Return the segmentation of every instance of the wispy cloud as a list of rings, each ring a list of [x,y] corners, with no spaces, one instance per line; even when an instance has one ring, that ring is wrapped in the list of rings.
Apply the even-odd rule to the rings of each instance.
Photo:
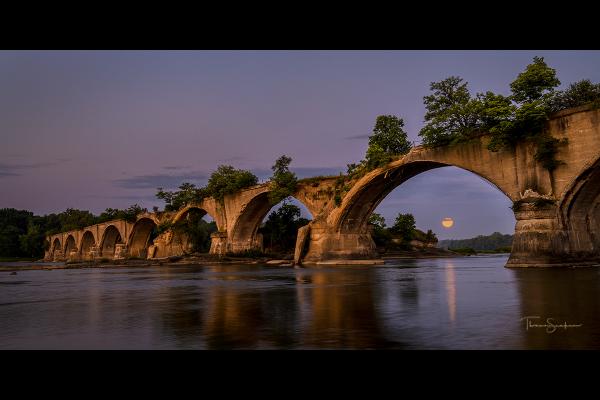
[[[344,138],[344,139],[349,140],[360,140],[367,139],[371,136],[368,134],[361,134],[359,135],[349,136]]]
[[[188,169],[191,167],[189,166],[180,166],[174,165],[176,166],[163,166],[163,169],[168,170],[183,170]]]
[[[0,177],[15,176],[19,176],[23,175],[19,171],[31,169],[35,169],[44,168],[48,167],[63,164],[72,160],[67,158],[62,158],[54,161],[50,161],[29,163],[0,163]]]
[[[112,183],[118,187],[130,189],[155,189],[159,187],[167,189],[172,188],[176,188],[184,182],[199,183],[206,180],[208,178],[206,174],[202,172],[188,172],[183,174],[159,174],[135,176],[127,178],[113,180]]]

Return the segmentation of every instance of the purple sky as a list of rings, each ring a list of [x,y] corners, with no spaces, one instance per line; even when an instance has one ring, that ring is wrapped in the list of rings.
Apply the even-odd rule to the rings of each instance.
[[[467,80],[472,93],[489,90],[509,94],[509,84],[537,54],[556,70],[563,86],[586,77],[600,83],[600,51],[86,51],[4,51],[0,55],[0,206],[31,210],[38,214],[62,211],[69,207],[88,209],[97,214],[108,207],[123,208],[136,202],[149,209],[162,203],[153,197],[158,186],[174,188],[184,180],[202,184],[219,163],[250,169],[264,179],[270,175],[270,166],[281,153],[293,157],[292,167],[301,177],[345,171],[346,164],[362,159],[377,114],[394,114],[404,118],[409,136],[414,140],[423,124],[423,96],[429,94],[429,84],[455,74]],[[419,228],[436,232],[439,238],[461,238],[498,231],[512,234],[514,223],[509,200],[490,184],[470,173],[451,166],[421,174],[393,191],[378,208],[390,226],[398,212],[413,212]],[[454,217],[456,225],[445,231],[439,222],[445,217]]]

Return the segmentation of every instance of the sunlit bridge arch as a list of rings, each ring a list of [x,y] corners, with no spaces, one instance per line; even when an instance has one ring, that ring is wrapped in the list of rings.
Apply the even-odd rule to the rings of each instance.
[[[85,260],[86,259],[90,259],[92,258],[90,253],[92,249],[96,244],[96,241],[92,232],[88,230],[89,231],[85,231],[82,237],[79,252],[81,258]]]
[[[111,258],[115,257],[116,245],[119,244],[123,244],[122,236],[117,227],[113,225],[109,225],[104,231],[103,235],[100,242],[100,252],[102,257]]]
[[[217,221],[206,208],[198,205],[190,205],[180,210],[171,221],[171,234],[168,239],[168,245],[170,246],[172,254],[181,255],[192,252],[209,252],[211,240],[209,230],[212,226],[216,226],[215,230],[218,229]],[[210,224],[214,221],[214,225]]]
[[[445,167],[456,167],[470,172],[477,176],[483,181],[497,189],[509,199],[511,199],[511,194],[482,174],[464,167],[432,161],[415,161],[401,164],[377,170],[366,175],[357,182],[344,198],[338,212],[331,215],[333,225],[338,232],[357,232],[366,233],[368,229],[368,221],[370,216],[390,193],[410,179],[425,172]]]
[[[68,257],[72,250],[77,250],[76,242],[75,239],[73,235],[68,235],[68,236],[65,242],[65,248],[64,253],[65,257]]]
[[[58,251],[59,253],[62,249],[61,243],[59,237],[55,238],[52,244],[51,253],[51,257],[54,258],[55,254],[56,256]]]
[[[272,209],[283,203],[282,201],[276,205],[271,204],[268,197],[268,192],[263,192],[252,198],[245,206],[236,220],[232,230],[232,247],[229,251],[236,252],[240,252],[255,248],[262,248],[262,239],[257,233],[262,222]],[[311,220],[313,216],[306,204],[293,195],[289,198],[302,205],[306,214],[310,214]]]
[[[152,236],[157,224],[153,218],[143,217],[136,221],[133,227],[127,243],[129,255],[133,257],[146,258],[148,248],[152,243],[153,239]]]

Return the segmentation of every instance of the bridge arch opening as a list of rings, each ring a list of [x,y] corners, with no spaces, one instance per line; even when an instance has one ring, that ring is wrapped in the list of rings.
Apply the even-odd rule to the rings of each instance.
[[[230,251],[237,253],[252,250],[256,250],[280,253],[293,253],[298,229],[311,221],[312,215],[308,209],[301,201],[294,197],[289,197],[274,205],[270,204],[267,191],[256,196],[246,205],[233,228],[231,247]]]
[[[573,257],[577,257],[591,260],[600,258],[600,158],[598,160],[578,176],[574,183],[565,195],[564,199],[559,206],[561,221],[563,228],[568,232],[569,240],[569,251]]]
[[[151,218],[140,218],[134,225],[128,243],[128,249],[129,255],[133,257],[146,258],[148,249],[153,243],[154,238],[158,236],[157,229],[156,231],[157,225]]]
[[[65,247],[64,256],[68,258],[72,250],[77,250],[75,238],[74,239],[73,235],[69,235],[65,243]]]
[[[96,244],[95,239],[91,231],[87,231],[83,234],[82,241],[80,247],[80,255],[83,260],[89,260],[93,258],[91,253],[92,249]]]
[[[171,241],[172,251],[178,254],[201,253],[208,253],[211,246],[211,234],[218,230],[216,223],[213,218],[209,215],[205,209],[192,206],[176,216],[173,222],[172,230],[173,234]]]
[[[55,238],[52,245],[51,250],[51,258],[54,259],[54,258],[57,254],[57,252],[60,252],[62,248],[59,238]]]
[[[100,243],[100,247],[101,257],[110,258],[114,258],[117,244],[123,244],[123,240],[119,231],[114,225],[109,225],[105,230],[103,236]]]
[[[384,216],[387,228],[393,227],[397,215],[410,213],[415,217],[416,228],[424,232],[431,229],[438,239],[465,239],[497,232],[505,234],[514,232],[516,219],[511,208],[513,200],[496,185],[477,173],[460,167],[434,162],[425,161],[408,163],[378,175],[352,193],[351,198],[343,201],[348,205],[341,212],[336,225],[337,232],[356,234],[372,233],[369,218],[375,212]],[[451,218],[454,223],[447,228],[442,225],[443,218]]]

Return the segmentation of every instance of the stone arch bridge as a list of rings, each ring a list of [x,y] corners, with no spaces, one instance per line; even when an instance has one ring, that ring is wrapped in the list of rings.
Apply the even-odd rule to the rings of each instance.
[[[345,176],[307,179],[300,181],[294,197],[305,205],[314,218],[298,232],[295,256],[296,263],[316,263],[331,260],[366,260],[376,258],[375,246],[369,232],[368,218],[382,200],[393,190],[407,180],[425,171],[446,166],[455,166],[472,172],[487,180],[512,200],[516,223],[512,250],[507,267],[587,265],[600,263],[600,111],[585,106],[559,112],[548,122],[548,133],[558,139],[564,139],[556,157],[564,162],[550,173],[535,160],[536,145],[527,142],[519,143],[515,148],[492,152],[487,149],[490,137],[483,135],[458,145],[434,148],[416,147],[404,156],[357,179],[349,180]],[[151,237],[156,226],[171,226],[184,218],[193,208],[208,214],[216,221],[218,231],[212,234],[210,252],[214,254],[236,253],[262,247],[262,239],[257,232],[261,222],[271,208],[267,198],[270,186],[266,183],[226,196],[222,202],[209,198],[173,213],[147,213],[138,215],[135,222],[111,221],[77,230],[49,236],[45,258],[49,260],[139,257],[150,258],[184,254],[188,249],[186,241],[172,229],[167,229],[156,237]]]

